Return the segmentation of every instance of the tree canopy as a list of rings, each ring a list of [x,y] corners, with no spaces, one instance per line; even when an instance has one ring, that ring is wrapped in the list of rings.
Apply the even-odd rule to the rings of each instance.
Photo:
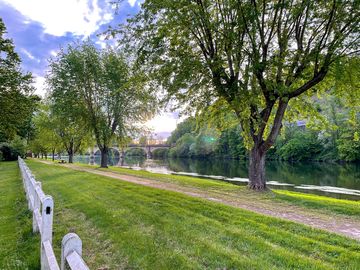
[[[119,28],[110,30],[112,35],[120,34],[122,42],[127,41],[132,51],[136,51],[138,67],[149,73],[152,83],[157,83],[160,89],[164,89],[168,100],[175,99],[188,106],[188,110],[203,112],[206,108],[216,106],[216,110],[223,110],[233,112],[241,126],[244,137],[250,150],[250,164],[249,168],[250,188],[262,190],[266,188],[264,163],[267,150],[273,145],[280,131],[286,110],[292,106],[300,108],[303,95],[323,81],[334,63],[344,57],[350,57],[358,53],[359,37],[360,2],[355,0],[351,1],[307,1],[282,0],[274,1],[196,0],[192,1],[148,0],[143,3],[140,12]]]
[[[20,67],[21,60],[15,50],[12,40],[6,37],[6,28],[4,23],[0,17],[0,106],[1,110],[0,119],[0,141],[12,140],[16,134],[26,136],[25,132],[21,129],[29,123],[39,97],[32,95],[33,91],[32,82],[32,75],[29,73],[24,73]]]
[[[139,130],[139,124],[151,117],[156,110],[155,104],[156,100],[152,93],[145,88],[143,84],[144,79],[141,74],[133,71],[122,53],[115,49],[109,48],[102,50],[97,49],[95,45],[89,41],[78,44],[69,45],[66,51],[62,50],[57,57],[52,63],[52,68],[49,76],[51,80],[59,83],[58,89],[62,102],[68,103],[63,106],[65,114],[78,109],[82,112],[83,117],[90,128],[102,155],[101,164],[102,167],[107,167],[107,156],[112,143],[116,141],[123,141],[133,132]],[[67,95],[67,99],[63,98]]]

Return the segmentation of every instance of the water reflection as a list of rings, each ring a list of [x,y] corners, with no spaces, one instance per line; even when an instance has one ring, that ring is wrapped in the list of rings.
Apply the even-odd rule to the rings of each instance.
[[[360,190],[360,164],[349,164],[341,165],[339,164],[311,162],[307,163],[296,163],[267,161],[266,172],[268,181],[274,181],[299,185],[332,186]],[[165,173],[174,172],[185,172],[196,173],[206,175],[218,175],[232,178],[234,177],[247,178],[247,162],[235,160],[206,160],[184,159],[173,159],[159,160],[147,159],[143,157],[134,157],[128,156],[121,158],[117,155],[111,155],[109,159],[109,165],[116,166],[123,166],[135,168],[141,168],[152,171]],[[88,156],[77,156],[73,159],[77,162],[86,163],[100,164],[100,156],[96,155],[93,160]]]

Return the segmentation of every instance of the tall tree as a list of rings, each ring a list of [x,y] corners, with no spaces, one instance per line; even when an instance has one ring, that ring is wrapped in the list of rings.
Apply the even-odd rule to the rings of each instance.
[[[267,151],[274,143],[280,131],[285,113],[294,102],[298,106],[304,95],[324,80],[333,63],[342,57],[351,55],[359,52],[359,38],[360,2],[356,0],[345,1],[279,0],[243,0],[191,0],[146,0],[142,5],[141,11],[124,25],[109,31],[114,35],[120,34],[122,43],[126,41],[132,51],[136,51],[139,67],[148,72],[152,82],[158,83],[159,87],[166,90],[168,99],[174,98],[201,113],[209,106],[217,106],[217,109],[230,111],[235,114],[240,125],[250,153],[249,176],[249,188],[257,190],[266,189],[265,172],[265,156]]]
[[[36,104],[39,99],[36,95],[32,95],[33,89],[31,85],[32,81],[32,75],[29,73],[23,73],[20,67],[21,60],[16,52],[15,52],[13,43],[11,39],[6,38],[6,28],[2,19],[0,17],[0,106],[1,110],[0,117],[0,141],[11,140],[17,134],[24,135],[19,131],[28,124],[33,112],[36,108]]]
[[[76,102],[83,104],[83,112],[87,123],[91,129],[101,153],[101,167],[107,167],[108,161],[108,154],[112,143],[119,140],[124,141],[131,133],[139,128],[138,124],[152,116],[156,109],[154,105],[156,100],[149,90],[143,87],[143,83],[144,79],[140,76],[135,76],[131,70],[124,57],[119,51],[109,48],[105,50],[99,50],[89,41],[81,44],[69,46],[66,51],[61,51],[56,61],[62,71],[64,70],[62,80],[69,82],[69,95],[73,97]]]
[[[68,73],[73,64],[71,57],[64,57],[65,53],[62,49],[58,56],[50,61],[50,70],[46,77],[46,81],[48,88],[48,94],[51,118],[54,124],[54,131],[59,137],[62,144],[68,155],[68,162],[72,164],[74,155],[80,151],[81,147],[87,144],[91,139],[91,131],[90,126],[87,122],[86,109],[85,103],[81,99],[80,95],[76,87],[76,80],[73,74]]]

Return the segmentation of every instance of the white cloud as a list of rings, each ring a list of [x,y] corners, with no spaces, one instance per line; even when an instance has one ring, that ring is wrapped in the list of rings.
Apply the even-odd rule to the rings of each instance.
[[[22,53],[23,53],[29,58],[32,60],[36,59],[30,52],[25,49],[21,49]]]
[[[51,50],[50,53],[51,56],[55,57],[58,53],[58,51],[56,50]]]
[[[173,131],[176,127],[177,123],[180,122],[178,118],[174,118],[174,114],[170,113],[164,113],[159,115],[158,115],[146,123],[146,126],[154,130],[154,132],[169,132]]]
[[[34,75],[34,81],[33,86],[36,88],[35,93],[36,94],[42,97],[46,96],[45,95],[46,90],[45,89],[45,77],[40,76],[36,75]]]
[[[42,24],[45,29],[45,33],[51,34],[57,36],[63,36],[66,32],[70,32],[75,35],[88,36],[96,31],[101,24],[107,23],[113,19],[113,11],[110,5],[105,9],[101,9],[98,4],[98,0],[31,0],[2,0],[12,6],[21,13],[29,20],[36,21]]]
[[[135,6],[136,0],[128,0],[128,2],[133,8]]]

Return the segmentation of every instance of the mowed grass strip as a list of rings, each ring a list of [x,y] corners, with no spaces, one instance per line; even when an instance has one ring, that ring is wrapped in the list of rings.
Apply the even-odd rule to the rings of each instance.
[[[27,210],[27,204],[18,167],[17,162],[0,162],[0,269],[8,270],[27,269],[40,269],[40,254],[40,243],[39,236],[32,233],[32,216],[31,212]]]
[[[110,166],[109,169],[98,168],[97,170],[118,172],[116,173],[152,179],[163,182],[174,183],[183,186],[199,188],[201,190],[221,192],[231,194],[235,194],[240,197],[252,197],[250,199],[267,201],[270,203],[280,203],[299,206],[305,209],[319,210],[329,214],[335,214],[346,215],[360,220],[360,201],[354,201],[341,199],[329,198],[329,197],[290,191],[273,189],[272,192],[254,195],[251,191],[249,192],[245,186],[238,186],[217,180],[213,180],[186,176],[161,174],[157,173],[153,173],[141,170],[140,171],[124,168]],[[98,167],[79,163],[75,165],[96,169]]]
[[[26,161],[38,180],[42,181],[45,192],[54,196],[56,217],[55,232],[55,239],[60,239],[58,234],[71,228],[83,239],[84,249],[88,244],[87,238],[91,238],[92,251],[84,250],[84,260],[91,263],[89,268],[96,269],[105,266],[92,257],[104,253],[104,241],[109,259],[107,263],[115,265],[115,269],[360,269],[360,244],[356,241],[298,224],[264,216],[217,203],[190,197],[179,193],[150,188],[97,175],[32,161]],[[61,215],[69,209],[73,213],[70,225]],[[88,232],[90,226],[95,232]]]

